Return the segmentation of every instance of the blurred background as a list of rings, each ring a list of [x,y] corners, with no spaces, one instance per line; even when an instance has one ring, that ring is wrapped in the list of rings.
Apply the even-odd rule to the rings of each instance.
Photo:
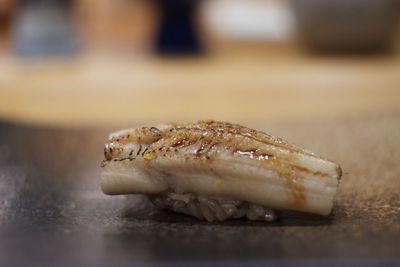
[[[331,117],[343,117],[397,112],[400,108],[400,34],[399,25],[400,1],[394,0],[139,0],[0,0],[0,118],[28,123],[72,126],[93,125],[125,125],[169,121],[183,121],[209,118],[244,123],[249,121],[309,119]]]

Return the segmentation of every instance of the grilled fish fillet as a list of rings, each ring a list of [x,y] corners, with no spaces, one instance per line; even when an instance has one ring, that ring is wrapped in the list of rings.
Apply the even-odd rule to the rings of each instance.
[[[342,171],[338,164],[321,158],[312,153],[285,141],[256,130],[233,124],[208,120],[185,124],[160,125],[156,127],[141,127],[119,131],[111,134],[104,150],[105,158],[101,165],[101,186],[104,193],[109,195],[122,194],[147,194],[156,205],[211,221],[242,217],[250,219],[263,219],[269,221],[275,218],[274,209],[294,210],[326,216],[330,214]]]

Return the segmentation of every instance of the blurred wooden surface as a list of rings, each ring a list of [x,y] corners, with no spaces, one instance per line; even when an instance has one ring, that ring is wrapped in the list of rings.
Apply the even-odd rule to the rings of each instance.
[[[37,61],[23,61],[3,55],[0,61],[0,118],[43,124],[68,125],[127,124],[134,122],[155,122],[212,118],[237,122],[288,119],[356,116],[366,114],[395,112],[400,110],[400,52],[370,55],[337,56],[311,55],[301,51],[297,48],[273,46],[241,47],[227,49],[197,58],[156,58],[149,56],[125,56],[85,55],[67,60]]]

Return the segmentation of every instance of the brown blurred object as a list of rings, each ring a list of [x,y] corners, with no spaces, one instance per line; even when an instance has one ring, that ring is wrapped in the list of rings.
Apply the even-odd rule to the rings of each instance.
[[[154,8],[151,1],[141,0],[117,0],[113,1],[105,0],[81,0],[77,2],[77,19],[80,26],[82,39],[87,51],[124,51],[145,50],[149,47],[149,43],[154,30]]]
[[[292,0],[295,12],[297,16],[299,32],[304,42],[310,47],[317,50],[334,51],[349,51],[356,52],[376,50],[387,48],[391,43],[395,32],[399,25],[400,11],[400,1],[396,0]]]
[[[10,30],[10,28],[11,20],[15,4],[15,1],[11,0],[0,0],[0,51],[3,51],[7,49],[8,45]]]
[[[8,21],[10,17],[15,4],[13,0],[1,0],[0,3],[0,15],[1,29],[3,29],[3,22],[7,20]]]

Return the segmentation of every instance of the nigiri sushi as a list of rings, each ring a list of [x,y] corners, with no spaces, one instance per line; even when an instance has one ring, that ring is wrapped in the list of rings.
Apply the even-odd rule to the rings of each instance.
[[[126,194],[145,194],[157,206],[210,221],[223,221],[227,219],[244,217],[250,220],[272,221],[276,219],[275,210],[291,210],[328,216],[331,212],[342,172],[339,165],[317,156],[311,152],[265,133],[235,124],[210,120],[184,124],[167,124],[150,127],[141,127],[123,130],[110,134],[104,149],[105,160],[101,163],[101,187],[104,193],[109,195]]]

